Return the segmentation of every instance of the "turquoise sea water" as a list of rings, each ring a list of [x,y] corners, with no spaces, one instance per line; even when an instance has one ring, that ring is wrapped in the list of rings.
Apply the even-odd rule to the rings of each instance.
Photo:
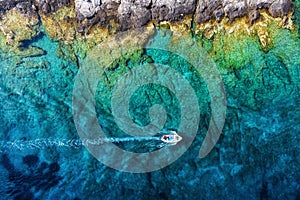
[[[190,148],[176,161],[170,165],[157,171],[139,174],[120,172],[105,166],[90,154],[79,137],[74,124],[72,112],[72,93],[75,79],[79,69],[72,61],[60,59],[57,55],[58,44],[49,40],[46,34],[29,43],[46,51],[46,55],[35,57],[9,57],[2,52],[0,58],[0,167],[1,199],[221,199],[300,199],[300,134],[300,59],[300,39],[287,32],[277,38],[274,47],[266,52],[259,50],[259,55],[252,55],[252,62],[246,64],[237,70],[220,70],[227,96],[227,111],[225,124],[219,141],[210,154],[202,160],[198,156],[198,152],[209,125],[211,114],[209,92],[203,79],[187,61],[173,54],[160,50],[145,50],[140,59],[126,62],[126,66],[121,65],[111,70],[107,70],[105,76],[101,77],[95,98],[98,121],[107,136],[114,139],[127,137],[114,121],[110,103],[114,82],[119,81],[118,77],[136,66],[151,63],[170,65],[181,73],[188,81],[196,92],[197,98],[201,112],[198,132]],[[138,89],[131,98],[128,111],[136,124],[145,125],[150,122],[149,110],[152,105],[162,104],[168,113],[164,129],[177,130],[181,115],[179,99],[167,88],[149,84]],[[133,140],[128,142],[115,142],[119,147],[132,152],[147,152],[170,147],[163,147],[159,141],[141,141]]]

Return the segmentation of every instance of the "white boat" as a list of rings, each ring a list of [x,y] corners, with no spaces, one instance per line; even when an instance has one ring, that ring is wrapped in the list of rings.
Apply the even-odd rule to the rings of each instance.
[[[162,141],[171,145],[175,145],[180,141],[182,140],[182,137],[178,135],[175,131],[170,131],[170,134],[166,134],[161,137],[161,141]]]

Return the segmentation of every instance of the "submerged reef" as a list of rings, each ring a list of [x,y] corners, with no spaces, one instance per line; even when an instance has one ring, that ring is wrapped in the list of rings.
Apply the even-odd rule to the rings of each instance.
[[[124,135],[113,119],[110,100],[114,86],[126,72],[137,66],[156,63],[171,66],[182,74],[189,82],[196,92],[201,112],[199,131],[191,147],[174,163],[160,170],[149,173],[139,174],[122,173],[107,167],[92,156],[85,148],[69,149],[53,145],[43,149],[43,143],[38,144],[39,149],[26,149],[22,152],[6,151],[0,155],[0,192],[5,199],[173,199],[278,199],[300,199],[300,178],[299,174],[300,154],[300,92],[300,0],[282,0],[15,0],[0,0],[0,140],[27,142],[40,138],[71,139],[79,139],[72,117],[72,95],[75,76],[84,64],[102,64],[103,60],[118,57],[105,71],[104,75],[100,78],[95,98],[98,121],[109,137],[120,137]],[[160,50],[143,49],[144,46],[167,46],[176,44],[184,35],[193,38],[192,42],[184,45],[188,46],[199,45],[206,51],[215,63],[224,83],[227,100],[226,122],[218,143],[207,157],[199,159],[198,152],[208,128],[211,114],[209,92],[204,80],[194,71],[190,63],[172,53]],[[134,93],[130,103],[130,114],[141,126],[150,122],[149,109],[153,104],[162,104],[168,113],[166,121],[167,128],[176,128],[180,120],[180,107],[177,97],[166,88],[149,84]],[[147,148],[137,149],[134,145],[120,143],[118,147],[138,152],[147,152]],[[83,62],[89,56],[94,63]]]
[[[39,158],[34,155],[28,155],[23,158],[22,168],[20,170],[20,165],[16,167],[10,160],[8,156],[5,154],[1,156],[1,163],[4,168],[8,171],[9,183],[2,184],[2,187],[5,187],[6,192],[5,196],[9,196],[10,198],[17,199],[34,199],[39,198],[33,193],[38,193],[41,191],[47,190],[57,185],[62,178],[55,174],[60,170],[60,166],[56,163],[49,164],[44,162],[40,163]]]

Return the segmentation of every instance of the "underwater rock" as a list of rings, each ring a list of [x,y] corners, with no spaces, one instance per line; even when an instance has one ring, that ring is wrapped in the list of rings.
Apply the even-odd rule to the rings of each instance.
[[[40,47],[30,46],[28,48],[20,49],[16,50],[16,54],[19,56],[24,57],[37,57],[42,56],[47,54],[47,52],[41,48]]]
[[[8,155],[4,154],[5,155],[1,155],[0,164],[7,170],[8,174],[6,185],[2,185],[3,188],[6,188],[6,194],[1,194],[4,195],[4,200],[6,195],[7,199],[37,199],[33,196],[40,195],[38,191],[49,191],[53,187],[59,184],[62,178],[57,174],[60,170],[60,166],[55,162],[49,164],[45,162],[40,162],[36,155],[28,155],[23,158],[24,168],[21,170],[11,161]]]
[[[23,163],[27,165],[29,167],[33,167],[38,163],[39,159],[39,157],[35,155],[28,155],[24,157],[23,158]]]

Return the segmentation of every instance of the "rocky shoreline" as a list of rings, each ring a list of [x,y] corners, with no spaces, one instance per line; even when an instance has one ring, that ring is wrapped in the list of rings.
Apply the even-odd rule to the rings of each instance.
[[[162,21],[169,21],[173,22],[182,20],[186,16],[191,16],[195,18],[195,22],[200,24],[212,20],[220,21],[225,17],[232,21],[236,18],[247,16],[251,23],[260,17],[259,10],[267,10],[270,15],[275,18],[287,16],[289,12],[291,12],[293,8],[291,0],[215,0],[182,0],[178,1],[162,0],[73,0],[33,0],[29,1],[25,0],[11,0],[4,1],[0,1],[0,16],[3,15],[12,8],[16,8],[23,14],[35,15],[37,13],[41,13],[47,15],[55,12],[60,8],[72,6],[76,12],[76,19],[79,23],[78,30],[83,31],[86,26],[98,24],[102,26],[110,26],[112,20],[119,25],[118,30],[127,30],[131,28],[138,28],[144,26],[151,21],[161,22]]]
[[[40,49],[29,45],[30,48],[24,48],[24,42],[30,41],[42,34],[46,33],[49,38],[62,44],[59,53],[64,58],[70,57],[73,61],[78,62],[78,57],[83,58],[89,50],[102,42],[111,38],[124,31],[131,31],[129,38],[134,38],[134,34],[142,34],[144,39],[140,42],[141,46],[154,34],[156,27],[163,27],[169,29],[176,35],[189,34],[198,37],[201,46],[205,45],[202,38],[212,39],[209,43],[213,42],[213,36],[225,31],[226,35],[234,35],[228,42],[230,46],[231,40],[242,35],[246,36],[257,37],[263,49],[268,50],[272,45],[272,32],[282,29],[294,30],[293,20],[294,2],[290,0],[261,0],[257,1],[251,0],[180,0],[176,1],[164,0],[46,0],[0,0],[0,48],[6,52],[10,52],[19,56],[34,56],[43,54]],[[214,44],[212,49],[217,49],[218,44]],[[133,30],[144,29],[139,33]]]

